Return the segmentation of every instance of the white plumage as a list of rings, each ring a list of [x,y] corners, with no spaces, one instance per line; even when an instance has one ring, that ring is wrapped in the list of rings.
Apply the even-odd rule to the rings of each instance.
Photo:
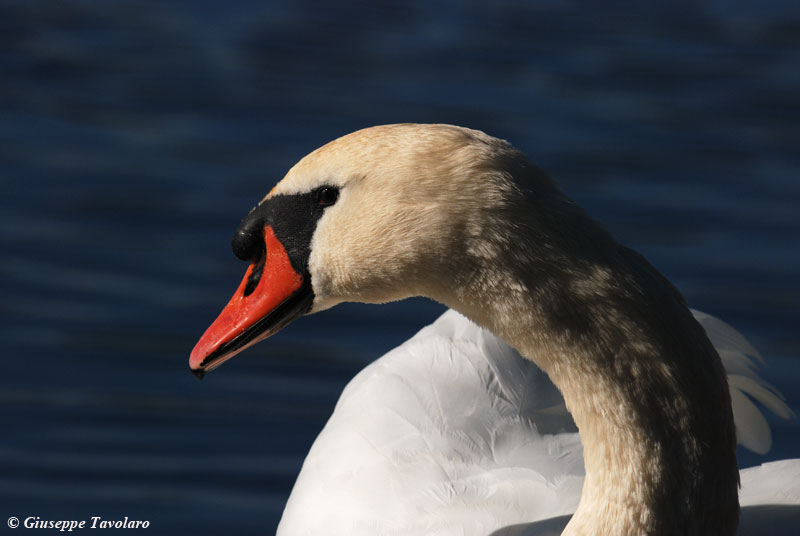
[[[559,534],[579,502],[584,475],[583,452],[577,431],[558,390],[532,361],[522,358],[511,346],[450,309],[431,325],[360,372],[345,388],[332,416],[308,454],[279,526],[278,536],[321,534],[378,535],[487,535],[507,527],[501,534]],[[739,443],[761,454],[771,447],[769,426],[750,396],[778,415],[788,419],[792,414],[778,393],[756,374],[753,358],[760,360],[759,354],[738,331],[710,315],[693,311],[721,356],[728,373]],[[789,460],[743,470],[740,500],[743,507],[741,534],[762,534],[759,516],[768,518],[770,530],[780,531],[782,526],[753,506],[783,504],[800,505],[800,460]],[[800,522],[800,509],[790,511],[789,522]]]

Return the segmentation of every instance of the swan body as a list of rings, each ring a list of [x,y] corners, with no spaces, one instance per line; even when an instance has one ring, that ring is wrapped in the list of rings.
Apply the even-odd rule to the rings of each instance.
[[[739,438],[757,450],[768,446],[761,415],[743,393],[747,393],[778,413],[789,414],[779,398],[755,376],[740,335],[717,320],[691,313],[679,293],[644,258],[617,243],[512,146],[483,133],[446,125],[390,125],[362,130],[328,144],[302,159],[242,222],[232,241],[236,255],[251,263],[239,289],[193,350],[189,364],[198,377],[304,314],[318,312],[344,301],[378,303],[416,295],[428,296],[463,314],[450,313],[406,344],[369,367],[350,384],[307,459],[280,525],[279,534],[531,534],[563,529],[563,534],[599,535],[734,534],[740,517],[733,409],[740,415]],[[719,338],[717,351],[707,337]]]
[[[571,513],[577,505],[584,476],[581,441],[557,390],[538,367],[486,330],[480,328],[454,311],[448,311],[430,326],[359,373],[344,390],[330,420],[310,450],[286,508],[277,534],[282,535],[319,534],[327,526],[332,534],[488,534],[505,525]],[[310,506],[314,504],[315,516],[306,515]]]
[[[313,534],[431,534],[488,535],[504,528],[536,523],[523,534],[542,534],[553,528],[543,521],[574,513],[584,480],[583,451],[577,431],[558,391],[539,368],[489,332],[450,309],[428,327],[360,372],[345,388],[330,419],[309,452],[278,527],[278,536]],[[766,423],[748,397],[756,398],[784,418],[791,415],[783,400],[753,372],[754,349],[733,329],[711,316],[694,310],[721,354],[730,374],[749,379],[731,387],[738,436],[745,447],[762,452],[769,449],[769,434],[762,435]],[[742,471],[741,505],[800,504],[800,461],[793,460]],[[554,526],[562,528],[566,519],[561,518]]]

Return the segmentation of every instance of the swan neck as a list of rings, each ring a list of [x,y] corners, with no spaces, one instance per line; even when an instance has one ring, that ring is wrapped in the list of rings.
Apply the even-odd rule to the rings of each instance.
[[[562,393],[579,430],[584,448],[586,477],[580,505],[563,534],[735,534],[738,521],[738,475],[732,414],[726,379],[719,357],[687,308],[680,294],[639,255],[615,243],[605,232],[578,212],[568,235],[560,236],[558,231],[540,232],[531,250],[514,250],[499,256],[470,255],[470,251],[503,251],[499,243],[467,244],[459,265],[450,268],[461,284],[456,294],[436,297],[500,336],[546,372]],[[516,225],[523,235],[516,244],[530,244],[530,229],[542,229],[541,221],[533,225]],[[496,234],[506,241],[513,230],[504,229]]]

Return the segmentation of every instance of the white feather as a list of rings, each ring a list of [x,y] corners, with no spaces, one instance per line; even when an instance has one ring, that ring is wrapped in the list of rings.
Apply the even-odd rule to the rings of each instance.
[[[282,536],[321,534],[376,535],[456,534],[497,535],[559,533],[579,502],[584,474],[581,442],[560,394],[541,370],[494,335],[451,310],[405,343],[365,368],[346,386],[331,418],[311,448],[285,510],[277,533]],[[740,443],[760,453],[770,445],[769,425],[745,393],[786,419],[791,413],[778,393],[753,373],[753,362],[746,356],[758,354],[740,334],[714,317],[694,311],[728,365],[737,373],[729,377]],[[756,502],[770,489],[788,489],[784,475],[770,467],[771,485],[765,487],[756,477],[760,467],[743,472],[742,501]],[[800,504],[797,484],[788,492],[790,504]],[[790,471],[800,472],[800,460],[786,462]]]
[[[766,453],[771,447],[772,439],[769,425],[761,412],[749,398],[753,398],[779,417],[786,419],[793,417],[793,413],[779,392],[755,373],[759,364],[764,365],[764,360],[756,349],[737,331],[726,323],[708,314],[695,310],[691,310],[694,316],[705,330],[708,337],[717,350],[728,374],[728,381],[737,433],[738,442],[747,448],[760,454]]]

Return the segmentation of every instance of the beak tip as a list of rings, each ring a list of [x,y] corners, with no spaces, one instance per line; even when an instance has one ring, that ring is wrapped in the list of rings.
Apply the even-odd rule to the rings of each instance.
[[[198,380],[202,380],[207,372],[202,368],[198,368],[196,369],[190,369],[192,373]]]

